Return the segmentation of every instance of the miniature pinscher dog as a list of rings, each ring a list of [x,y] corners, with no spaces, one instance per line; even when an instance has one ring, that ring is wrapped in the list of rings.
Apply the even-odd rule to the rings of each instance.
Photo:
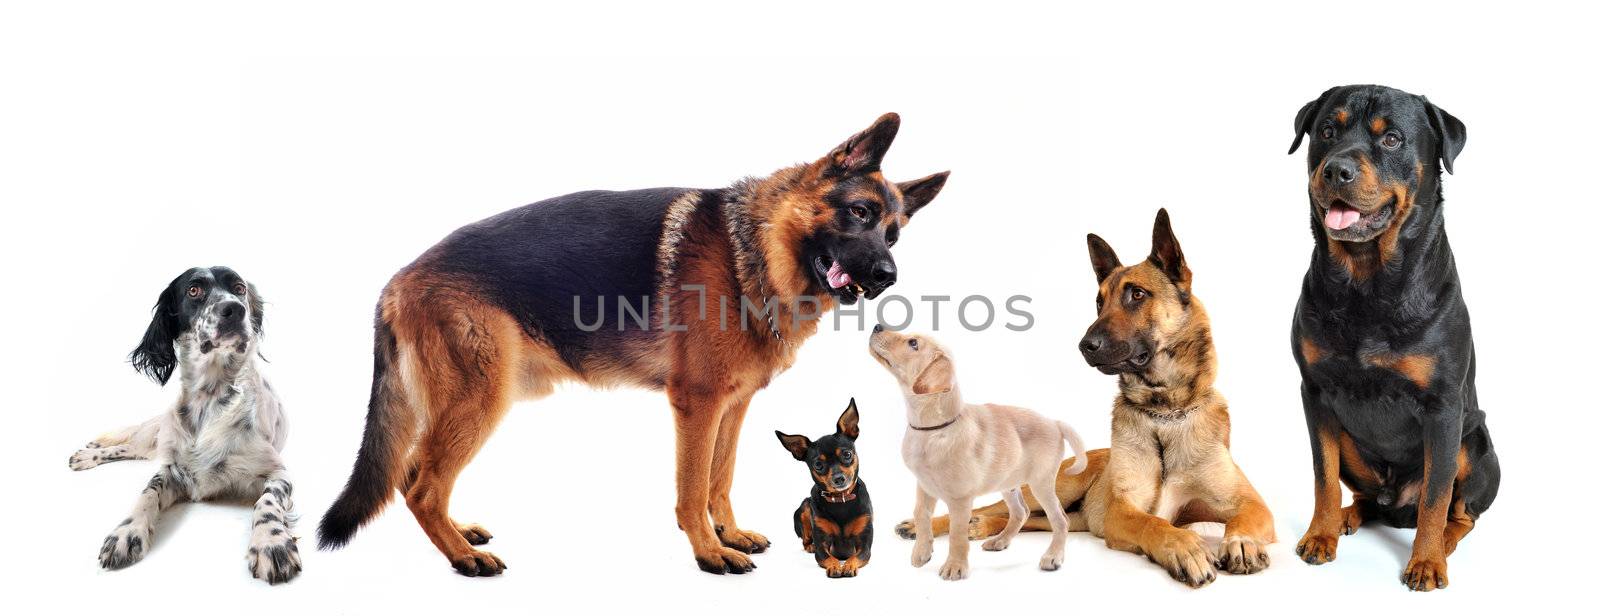
[[[782,444],[796,459],[807,463],[814,486],[794,514],[794,526],[805,550],[814,554],[818,565],[826,570],[829,578],[854,577],[870,560],[873,535],[871,504],[866,485],[859,477],[859,461],[855,449],[855,441],[859,435],[857,406],[853,398],[838,420],[835,432],[814,442],[804,436],[774,432]]]

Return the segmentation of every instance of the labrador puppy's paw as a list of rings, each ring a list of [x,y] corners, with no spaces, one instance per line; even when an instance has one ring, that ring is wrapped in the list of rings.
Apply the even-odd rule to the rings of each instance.
[[[1063,553],[1059,552],[1048,552],[1041,557],[1039,565],[1041,570],[1046,571],[1055,571],[1059,569],[1064,559]]]
[[[459,574],[469,577],[490,577],[498,575],[508,568],[500,558],[486,551],[473,550],[461,556],[451,559],[451,565]]]
[[[136,522],[131,519],[126,519],[106,537],[99,553],[100,566],[108,570],[120,569],[132,565],[142,559],[149,545],[152,532],[150,526],[142,521]]]
[[[1402,582],[1411,590],[1425,592],[1437,589],[1443,589],[1448,586],[1447,567],[1446,561],[1442,558],[1425,558],[1413,557],[1407,565],[1405,569]]]
[[[1156,553],[1151,558],[1165,569],[1173,578],[1194,588],[1199,588],[1208,584],[1216,579],[1216,570],[1213,563],[1215,558],[1208,549],[1204,540],[1196,532],[1178,528],[1175,532],[1169,533]]]
[[[916,541],[913,547],[911,559],[911,564],[915,567],[921,567],[930,561],[933,551],[932,539],[921,538]]]
[[[1232,535],[1224,538],[1217,558],[1216,567],[1232,574],[1252,574],[1266,569],[1271,563],[1267,551],[1267,543],[1252,537],[1241,535]]]
[[[1296,548],[1296,552],[1306,563],[1314,565],[1324,564],[1335,560],[1338,543],[1338,536],[1329,534],[1318,534],[1308,531],[1306,535],[1301,539]]]
[[[1002,551],[1008,548],[1010,544],[1011,538],[1003,535],[997,535],[987,540],[982,544],[982,548],[987,551]]]
[[[968,563],[964,560],[960,560],[952,558],[946,561],[941,567],[939,574],[942,579],[950,581],[955,581],[965,579],[968,574]]]

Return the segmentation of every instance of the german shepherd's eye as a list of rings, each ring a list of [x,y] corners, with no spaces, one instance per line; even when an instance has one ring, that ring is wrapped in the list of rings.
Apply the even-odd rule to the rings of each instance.
[[[1323,126],[1320,132],[1321,139],[1330,140],[1334,138],[1335,134],[1335,128],[1330,124]]]
[[[1380,141],[1380,145],[1387,149],[1396,149],[1403,143],[1403,139],[1399,133],[1395,131],[1389,131],[1383,135]]]
[[[188,287],[187,292],[187,296],[190,298],[197,298],[201,296],[201,290],[200,286],[196,284]]]
[[[245,283],[240,282],[234,284],[232,288],[233,293],[237,296],[246,296],[248,289]]]
[[[1147,291],[1137,286],[1129,286],[1128,295],[1131,301],[1138,302],[1136,301],[1141,301],[1149,295]]]
[[[912,338],[907,341],[909,347],[914,350],[918,350],[919,346],[919,342],[916,338]]]
[[[855,218],[863,222],[869,220],[871,212],[867,207],[857,204],[850,204],[848,208],[849,213]]]

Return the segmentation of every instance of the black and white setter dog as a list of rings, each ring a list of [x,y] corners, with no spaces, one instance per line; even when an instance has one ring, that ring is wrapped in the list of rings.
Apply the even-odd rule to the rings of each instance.
[[[156,301],[153,318],[142,341],[129,357],[134,367],[164,386],[176,368],[182,385],[177,401],[165,412],[143,423],[99,437],[69,458],[70,468],[81,471],[109,461],[156,458],[160,467],[139,496],[131,512],[106,538],[98,556],[102,567],[117,570],[139,561],[151,544],[152,531],[161,512],[179,499],[194,501],[223,498],[255,500],[247,562],[253,576],[273,584],[293,579],[302,569],[295,538],[291,533],[291,487],[278,454],[286,438],[286,424],[279,400],[257,368],[258,346],[262,330],[263,304],[254,286],[228,267],[192,268],[173,280]]]

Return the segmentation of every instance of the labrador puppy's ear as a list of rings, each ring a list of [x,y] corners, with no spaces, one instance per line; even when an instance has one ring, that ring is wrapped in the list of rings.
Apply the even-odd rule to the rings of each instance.
[[[859,435],[859,415],[854,397],[852,397],[847,407],[837,421],[836,426],[836,433],[847,437],[854,441]]]
[[[1121,263],[1111,246],[1097,235],[1092,233],[1087,236],[1090,260],[1098,282],[1103,282]]]
[[[897,187],[902,194],[906,216],[909,218],[936,197],[942,189],[950,172],[944,171],[919,179],[907,182],[897,183]]]
[[[158,383],[165,385],[169,380],[176,363],[176,353],[174,342],[179,333],[179,311],[182,291],[179,287],[188,273],[173,280],[159,296],[152,311],[153,317],[140,343],[130,354],[129,358],[133,367]]]
[[[899,116],[891,112],[880,117],[868,128],[845,141],[820,160],[814,164],[824,177],[835,177],[874,172],[880,169],[882,159],[896,136],[900,122]]]
[[[1339,88],[1335,87],[1327,90],[1317,98],[1305,104],[1298,112],[1294,121],[1296,133],[1288,154],[1293,154],[1299,148],[1304,136],[1311,133],[1314,127],[1317,116],[1316,112],[1322,107],[1330,95]]]
[[[788,435],[775,430],[775,434],[784,447],[791,453],[796,460],[804,461],[806,453],[811,446],[811,442],[807,437],[800,435]]]
[[[955,386],[955,379],[953,365],[946,355],[941,353],[926,366],[918,376],[912,388],[915,394],[928,394],[949,392]]]
[[[1148,259],[1170,279],[1180,290],[1180,301],[1187,302],[1191,287],[1191,273],[1187,265],[1179,243],[1173,232],[1167,211],[1163,208],[1158,211],[1153,228],[1152,249]]]
[[[1438,156],[1446,172],[1453,174],[1453,161],[1464,147],[1466,139],[1466,130],[1464,124],[1452,115],[1428,101],[1426,97],[1422,97],[1430,127],[1438,143]]]

